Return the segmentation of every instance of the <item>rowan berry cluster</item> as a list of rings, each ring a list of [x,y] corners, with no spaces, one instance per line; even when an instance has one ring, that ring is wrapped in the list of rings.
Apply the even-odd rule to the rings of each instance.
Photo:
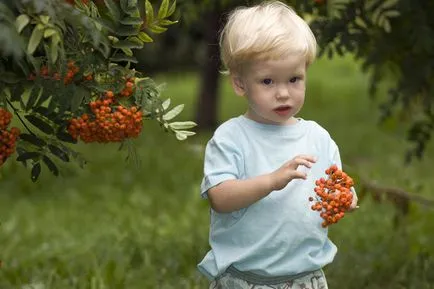
[[[112,91],[106,91],[105,98],[90,102],[89,105],[92,112],[92,115],[84,114],[78,118],[73,118],[70,122],[68,129],[69,134],[76,139],[80,138],[82,140],[86,143],[95,142],[105,143],[110,142],[120,142],[127,138],[133,138],[138,136],[141,132],[143,123],[142,120],[143,113],[136,107],[127,108],[121,105],[117,105]]]
[[[328,175],[327,179],[323,178],[316,180],[315,184],[316,186],[314,190],[316,194],[316,198],[310,197],[308,201],[316,201],[311,207],[312,210],[319,211],[321,216],[324,220],[321,227],[326,227],[337,222],[345,216],[345,212],[349,210],[353,199],[353,195],[350,188],[354,185],[353,179],[335,165],[333,165],[324,172]]]
[[[78,73],[79,69],[75,64],[75,62],[71,60],[70,59],[67,64],[68,69],[65,77],[64,78],[64,84],[66,85],[71,83],[72,82],[75,75],[76,74]]]
[[[126,80],[124,89],[120,92],[120,95],[124,97],[130,97],[128,96],[132,95],[134,88],[134,84],[135,78],[133,77],[129,78],[126,79]]]
[[[7,128],[10,123],[12,118],[12,114],[8,111],[3,108],[0,108],[0,167],[4,163],[9,156],[15,152],[16,146],[16,141],[20,133],[19,129],[13,126],[9,131]]]
[[[78,66],[76,66],[75,62],[71,60],[67,62],[67,68],[68,68],[64,78],[63,79],[64,84],[66,85],[72,83],[73,80],[75,76],[79,71],[80,70]],[[40,70],[40,75],[45,78],[51,78],[55,80],[61,80],[61,76],[58,72],[54,72],[51,76],[48,67],[49,66],[43,65]],[[34,73],[30,74],[28,78],[30,80],[34,80],[36,77]],[[84,78],[87,80],[91,80],[93,78],[87,79],[88,75]]]

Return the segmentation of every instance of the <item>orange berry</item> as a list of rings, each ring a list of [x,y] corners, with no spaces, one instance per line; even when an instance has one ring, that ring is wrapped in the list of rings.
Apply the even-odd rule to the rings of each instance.
[[[105,95],[109,98],[113,98],[114,96],[114,95],[113,91],[109,90],[105,92]]]

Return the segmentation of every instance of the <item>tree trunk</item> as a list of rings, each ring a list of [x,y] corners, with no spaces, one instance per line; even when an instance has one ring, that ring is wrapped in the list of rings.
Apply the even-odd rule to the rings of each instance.
[[[218,36],[220,25],[220,9],[210,9],[210,11],[205,14],[205,28],[204,26],[205,35],[204,35],[207,47],[206,50],[206,58],[202,65],[201,71],[200,88],[198,99],[196,119],[199,129],[213,129],[217,127],[217,113],[219,89],[219,78],[220,60],[219,53]]]

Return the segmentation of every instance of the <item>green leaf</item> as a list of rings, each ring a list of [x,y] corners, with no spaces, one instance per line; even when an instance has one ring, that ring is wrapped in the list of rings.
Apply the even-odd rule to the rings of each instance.
[[[168,12],[169,0],[162,0],[158,13],[158,18],[161,19],[165,18]]]
[[[133,53],[131,49],[129,48],[121,48],[122,51],[128,56],[133,56]]]
[[[183,140],[187,139],[188,136],[196,135],[195,134],[194,132],[186,131],[175,131],[176,138],[179,140]]]
[[[174,0],[172,4],[173,5],[170,5],[169,11],[167,11],[166,17],[168,17],[172,15],[174,12],[175,14],[176,6],[176,0]]]
[[[1,1],[0,4],[0,16],[4,22],[13,24],[15,20],[14,13],[10,10],[8,6],[6,1]]]
[[[43,140],[34,134],[22,133],[21,133],[19,137],[20,139],[25,141],[38,147],[42,147],[46,146],[47,143]]]
[[[356,17],[354,21],[355,23],[356,24],[362,28],[367,28],[367,24],[366,24],[365,20],[358,16],[359,17]]]
[[[30,68],[29,66],[31,61],[27,61],[23,59],[17,59],[16,63],[20,68],[23,73],[27,76],[31,74]]]
[[[127,62],[138,63],[138,62],[137,58],[133,56],[129,56],[124,54],[118,54],[110,58],[110,61],[115,62],[122,62],[126,61]]]
[[[112,44],[112,47],[115,48],[122,49],[126,48],[135,49],[139,49],[143,48],[143,43],[138,43],[137,41],[125,40],[119,40],[121,41]],[[139,40],[138,37],[137,40]]]
[[[57,167],[54,163],[48,156],[44,155],[43,156],[43,161],[51,172],[52,172],[54,176],[58,176],[59,175],[59,171]]]
[[[43,30],[40,25],[36,25],[32,33],[28,43],[27,52],[28,54],[32,55],[38,46],[42,39],[43,35]]]
[[[70,134],[62,131],[58,131],[56,135],[57,138],[62,141],[74,144],[78,143],[77,142],[77,140],[73,138]]]
[[[172,15],[175,11],[176,7],[176,0],[175,0],[170,7],[166,15],[166,17],[168,17]]]
[[[47,107],[34,105],[33,111],[46,118],[54,123],[57,123],[61,121],[62,116],[55,112],[49,111]]]
[[[21,33],[24,28],[29,24],[30,20],[30,18],[25,14],[21,14],[16,18],[15,25],[18,32],[19,33]]]
[[[34,107],[36,108],[34,110],[42,108],[41,106],[51,97],[51,94],[47,93],[43,93]]]
[[[396,6],[399,1],[400,0],[384,0],[386,1],[382,1],[381,9],[393,8],[391,7]]]
[[[184,104],[180,104],[169,111],[163,115],[163,120],[167,121],[172,119],[178,115],[180,113],[181,113],[184,108]]]
[[[40,118],[30,114],[31,115],[25,115],[25,118],[33,125],[43,132],[47,134],[53,134],[54,130],[51,125],[46,122]]]
[[[137,44],[135,45],[137,45],[141,46],[138,48],[142,48],[144,43],[144,42],[137,37],[135,36],[131,36],[133,37],[128,37],[127,41],[128,40],[132,42]]]
[[[71,102],[71,112],[75,112],[79,109],[82,102],[86,95],[89,95],[89,92],[85,89],[79,86],[76,86],[76,88],[72,97]]]
[[[385,19],[383,25],[383,27],[386,32],[386,33],[390,33],[391,31],[391,27],[390,23],[388,19]]]
[[[108,38],[111,42],[112,40],[112,43],[116,43],[120,40],[116,37],[112,36],[108,36]]]
[[[139,29],[132,26],[126,25],[121,25],[117,27],[115,31],[113,31],[116,35],[121,36],[135,36],[138,34],[139,30]]]
[[[6,97],[11,98],[12,95],[11,94],[10,88],[8,87],[6,87],[0,92],[6,96]]]
[[[26,153],[26,150],[21,146],[17,146],[16,151],[17,155],[19,156],[24,153]],[[25,161],[21,161],[24,166],[27,167],[27,161],[23,160]]]
[[[152,5],[149,1],[150,0],[145,0],[146,22],[148,24],[153,22],[154,18],[154,11]]]
[[[4,82],[10,84],[14,84],[19,82],[20,80],[20,79],[15,73],[11,72],[3,72],[1,73],[0,74],[0,82]]]
[[[47,108],[48,107],[40,106],[37,105],[33,110],[33,111],[38,113],[50,119],[52,119],[47,116],[50,114],[50,113]],[[38,103],[40,102],[39,100]]]
[[[149,25],[147,28],[154,33],[159,34],[163,33],[163,32],[167,31],[167,28],[156,25]]]
[[[67,153],[58,147],[54,145],[50,144],[49,143],[48,147],[51,153],[57,157],[61,160],[65,162],[69,162],[69,157]]]
[[[133,1],[129,0],[120,0],[120,4],[121,8],[122,9],[124,13],[129,14],[136,14],[137,11],[138,13],[137,4],[137,0]]]
[[[139,39],[146,43],[153,42],[153,40],[148,34],[144,32],[140,32],[138,35]]]
[[[48,38],[52,36],[57,33],[58,33],[55,29],[51,28],[46,28],[44,31],[44,38]]]
[[[165,100],[162,104],[163,110],[167,110],[169,108],[171,101],[171,99],[169,98]]]
[[[30,89],[31,92],[26,105],[26,111],[30,110],[34,106],[36,102],[42,94],[43,90],[42,86],[40,89],[39,87],[39,91],[36,89]],[[23,101],[25,100],[23,97]],[[26,91],[25,92],[26,94]]]
[[[21,154],[20,153],[16,160],[17,161],[22,162],[26,161],[30,159],[35,159],[40,157],[40,153],[38,152],[25,152]]]
[[[384,14],[385,17],[390,18],[398,17],[402,14],[399,11],[395,10],[388,10],[390,11],[386,11]]]
[[[57,45],[62,41],[61,34],[57,33],[53,35],[52,38],[52,43],[56,45]]]
[[[120,20],[121,25],[122,24],[127,25],[141,25],[143,24],[143,20],[139,17],[127,17]]]
[[[34,182],[36,182],[40,174],[41,170],[41,166],[39,162],[38,162],[34,164],[33,165],[31,172],[31,180]]]
[[[123,12],[127,13],[128,9],[128,0],[120,0],[118,1],[120,5],[120,6],[123,11]]]
[[[166,26],[171,25],[178,23],[178,21],[173,21],[166,19],[164,19],[160,21],[159,24],[162,25]]]
[[[52,63],[54,63],[56,62],[58,57],[58,53],[59,49],[57,40],[53,37],[51,42],[50,49],[50,56]]]
[[[100,18],[102,19],[98,19],[99,23],[108,30],[112,33],[116,33],[117,31],[117,27],[113,21],[109,21],[111,20]]]
[[[183,122],[173,122],[169,124],[169,127],[173,129],[174,130],[183,130],[192,128],[196,126],[197,126],[197,124],[191,121],[187,121]]]
[[[47,25],[49,23],[50,17],[51,16],[44,15],[40,15],[39,17],[41,21],[44,25]]]
[[[104,0],[104,2],[110,13],[111,18],[117,22],[120,20],[120,12],[118,7],[116,3],[112,0]]]
[[[191,131],[179,130],[178,130],[175,132],[181,133],[187,136],[191,136],[196,135],[196,133]]]
[[[50,101],[47,108],[49,113],[53,113],[55,110],[58,104],[57,99],[55,97],[51,97]]]
[[[138,0],[128,0],[128,7],[133,8],[133,7],[137,7],[138,3]]]

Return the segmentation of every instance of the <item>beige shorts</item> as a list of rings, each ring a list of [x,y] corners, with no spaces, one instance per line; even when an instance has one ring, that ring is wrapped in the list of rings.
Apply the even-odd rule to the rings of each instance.
[[[211,283],[209,289],[328,289],[328,288],[325,276],[322,270],[318,270],[302,277],[289,281],[282,283],[270,285],[260,285],[248,282],[244,280],[235,277],[229,273],[225,273]]]

